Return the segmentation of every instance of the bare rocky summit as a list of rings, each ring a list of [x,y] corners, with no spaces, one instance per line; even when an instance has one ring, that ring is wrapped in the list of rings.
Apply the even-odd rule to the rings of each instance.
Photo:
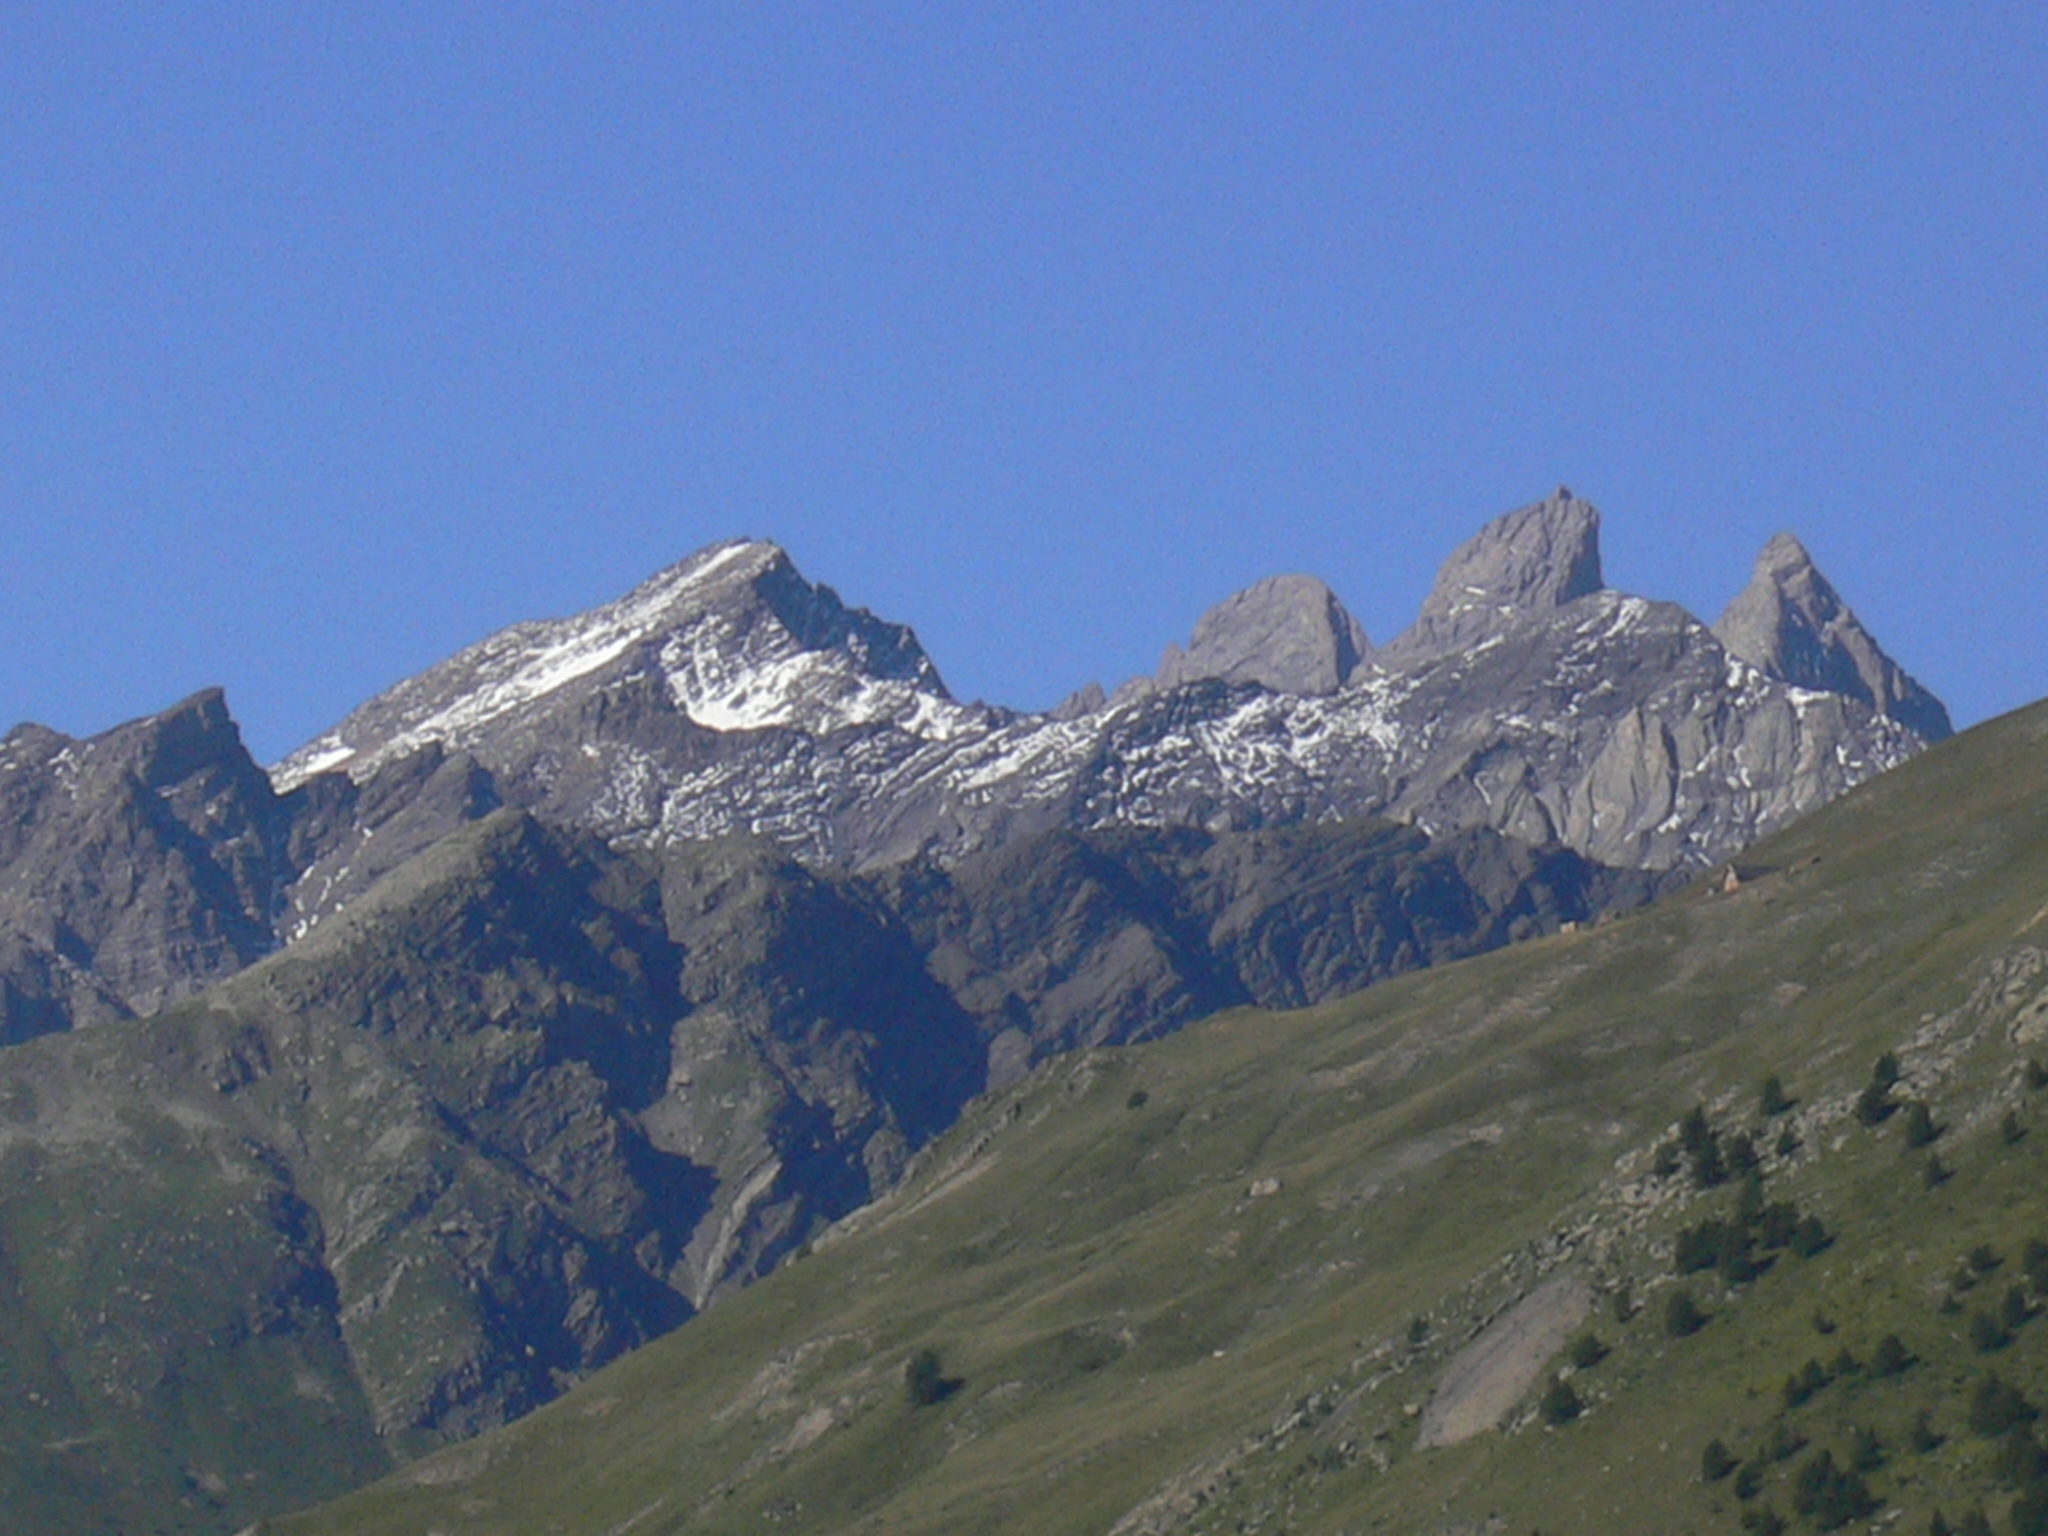
[[[1324,583],[1309,575],[1282,575],[1261,581],[1208,610],[1197,622],[1187,651],[1169,645],[1156,676],[1157,686],[1165,690],[1203,679],[1253,684],[1281,693],[1320,697],[1336,693],[1351,677],[1372,649],[1363,628]]]
[[[1821,573],[1797,538],[1782,532],[1769,541],[1759,555],[1751,582],[1729,605],[1714,626],[1714,634],[1730,652],[1777,678],[1795,685],[1852,698],[1905,725],[1931,743],[1954,733],[1944,705],[1887,655]]]
[[[1561,485],[1552,497],[1498,518],[1452,554],[1441,569],[1414,625],[1395,644],[1409,652],[1440,652],[1482,643],[1530,616],[1557,609],[1603,589],[1597,510]]]

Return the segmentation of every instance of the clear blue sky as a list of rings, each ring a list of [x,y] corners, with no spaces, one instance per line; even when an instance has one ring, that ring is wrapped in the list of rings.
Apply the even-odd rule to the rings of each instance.
[[[90,732],[220,682],[258,755],[274,759],[377,689],[509,621],[588,607],[716,537],[770,535],[849,600],[915,625],[956,692],[1032,707],[1144,669],[1220,595],[1281,569],[1323,575],[1381,640],[1408,623],[1440,558],[1483,520],[1567,482],[1606,512],[1609,583],[1716,614],[1773,530],[1794,529],[1889,649],[1969,722],[2048,692],[2048,18],[2034,5],[781,5],[14,4],[0,20],[0,716]]]

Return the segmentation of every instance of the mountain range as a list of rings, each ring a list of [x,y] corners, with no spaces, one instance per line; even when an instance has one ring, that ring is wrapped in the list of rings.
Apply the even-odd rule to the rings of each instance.
[[[900,1183],[969,1106],[1042,1080],[1052,1059],[1161,1037],[1220,1009],[1326,1005],[1374,982],[1541,935],[1593,927],[1741,854],[1754,841],[1951,734],[1943,707],[1887,657],[1790,537],[1775,538],[1718,624],[1603,588],[1594,508],[1563,492],[1495,521],[1450,557],[1413,628],[1377,647],[1320,581],[1277,576],[1214,607],[1153,674],[1034,715],[952,699],[912,632],[845,605],[764,541],[714,545],[591,614],[509,628],[382,694],[267,772],[251,760],[217,690],[84,741],[23,725],[0,742],[0,1226],[0,1496],[26,1530],[219,1530],[350,1487],[441,1444],[508,1422],[810,1250]]]

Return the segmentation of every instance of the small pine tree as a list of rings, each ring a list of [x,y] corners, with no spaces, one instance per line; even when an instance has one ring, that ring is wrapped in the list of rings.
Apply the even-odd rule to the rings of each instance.
[[[1654,1155],[1651,1170],[1654,1176],[1660,1179],[1667,1179],[1678,1173],[1681,1163],[1679,1146],[1673,1142],[1667,1141],[1659,1144]]]
[[[1598,1365],[1609,1353],[1608,1348],[1595,1333],[1588,1329],[1575,1337],[1568,1346],[1567,1357],[1576,1370],[1588,1370]]]
[[[1969,1425],[1973,1432],[1986,1437],[2000,1437],[2015,1426],[2033,1422],[2040,1411],[2029,1401],[2021,1390],[2004,1382],[1996,1372],[1987,1372],[1972,1391],[1968,1415]]]
[[[1945,1438],[1933,1426],[1930,1410],[1924,1407],[1916,1412],[1907,1430],[1907,1444],[1917,1454],[1929,1454],[1945,1443]]]
[[[1736,1201],[1734,1221],[1745,1228],[1754,1228],[1760,1221],[1765,1209],[1763,1177],[1753,1158],[1743,1171]]]
[[[2048,1064],[2044,1064],[2039,1058],[2029,1058],[2026,1067],[2026,1082],[2030,1089],[2037,1090],[2048,1086]]]
[[[1674,1337],[1686,1337],[1698,1332],[1708,1320],[1707,1316],[1699,1311],[1689,1290],[1679,1289],[1670,1296],[1666,1304],[1664,1319],[1666,1333]]]
[[[913,1408],[931,1407],[954,1394],[963,1383],[959,1380],[944,1375],[939,1355],[931,1348],[923,1348],[911,1356],[905,1367],[905,1395]]]
[[[1887,1050],[1874,1062],[1871,1080],[1873,1084],[1888,1090],[1900,1080],[1900,1063],[1895,1052]]]
[[[1774,1201],[1764,1206],[1758,1217],[1756,1225],[1757,1240],[1760,1247],[1767,1251],[1776,1251],[1788,1246],[1797,1228],[1799,1215],[1796,1205],[1789,1201]]]
[[[1987,1517],[1980,1506],[1965,1513],[1957,1527],[1956,1536],[1994,1536]]]
[[[1636,1309],[1631,1288],[1627,1280],[1622,1280],[1616,1287],[1611,1299],[1611,1312],[1616,1325],[1626,1324],[1634,1317]]]
[[[1892,1101],[1888,1089],[1873,1082],[1865,1087],[1859,1095],[1855,1105],[1855,1115],[1859,1122],[1866,1126],[1874,1127],[1889,1117],[1896,1107]]]
[[[1712,1134],[1710,1122],[1703,1104],[1695,1104],[1680,1123],[1679,1139],[1686,1152],[1696,1156]]]
[[[1928,1536],[1954,1536],[1951,1528],[1940,1510],[1936,1509],[1933,1513],[1928,1528]]]
[[[1915,1363],[1914,1358],[1895,1332],[1882,1337],[1874,1350],[1871,1364],[1872,1374],[1881,1379],[1901,1375]]]
[[[1810,1214],[1801,1218],[1793,1234],[1790,1246],[1800,1258],[1809,1259],[1826,1250],[1833,1243],[1833,1238],[1819,1218]]]
[[[1862,1363],[1845,1344],[1828,1366],[1829,1374],[1836,1379],[1860,1373],[1863,1368]]]
[[[1728,1141],[1726,1159],[1727,1165],[1736,1175],[1745,1175],[1757,1169],[1760,1162],[1753,1140],[1747,1133],[1738,1133]]]
[[[1775,1153],[1781,1158],[1790,1158],[1797,1152],[1802,1144],[1794,1128],[1788,1123],[1781,1129],[1774,1146]]]
[[[1755,1259],[1753,1241],[1746,1229],[1738,1225],[1731,1225],[1724,1229],[1717,1259],[1717,1269],[1722,1279],[1732,1285],[1744,1284],[1754,1279],[1760,1271]]]
[[[1780,1419],[1774,1423],[1760,1450],[1760,1454],[1772,1462],[1782,1462],[1787,1460],[1807,1444],[1806,1437],[1787,1421]]]
[[[1973,1272],[1981,1276],[1989,1274],[2001,1265],[2004,1260],[1990,1244],[1978,1244],[1972,1248],[1966,1257],[1966,1261]]]
[[[2008,1110],[2001,1119],[2000,1134],[2002,1144],[2009,1146],[2014,1145],[2025,1138],[2027,1129],[2014,1111]]]
[[[1736,1472],[1733,1489],[1739,1499],[1745,1501],[1753,1499],[1760,1492],[1766,1469],[1766,1463],[1759,1456],[1742,1463]]]
[[[2003,1349],[2011,1343],[2011,1336],[1992,1312],[1981,1310],[1972,1315],[1967,1329],[1971,1344],[1979,1353],[1992,1353]]]
[[[1543,1422],[1552,1427],[1560,1427],[1575,1420],[1583,1412],[1583,1403],[1569,1382],[1555,1379],[1542,1397],[1539,1409]]]
[[[2034,1318],[2034,1310],[2029,1301],[2024,1287],[2014,1283],[2005,1291],[2001,1305],[2000,1321],[2007,1330],[2017,1331]]]
[[[1722,1440],[1717,1437],[1707,1441],[1701,1452],[1701,1477],[1704,1482],[1715,1482],[1727,1476],[1736,1469],[1737,1463]]]
[[[1858,1471],[1874,1471],[1885,1463],[1884,1446],[1875,1431],[1866,1426],[1852,1427],[1851,1436],[1850,1457],[1852,1466]]]
[[[2024,1490],[2011,1506],[2009,1518],[2013,1536],[2048,1536],[2048,1484],[2037,1483]]]
[[[2029,1283],[2037,1294],[2048,1294],[2048,1244],[2037,1238],[2030,1239],[2024,1250],[2022,1262]]]
[[[1782,1536],[1786,1528],[1783,1520],[1768,1504],[1744,1512],[1741,1519],[1743,1529],[1757,1536]]]
[[[1999,1457],[1999,1472],[2013,1487],[2028,1488],[2048,1477],[2048,1459],[2028,1426],[2019,1424],[2008,1431]]]
[[[1788,1112],[1796,1103],[1785,1094],[1780,1078],[1775,1073],[1764,1079],[1759,1092],[1759,1113],[1766,1119]]]
[[[1811,1316],[1811,1325],[1816,1332],[1824,1336],[1831,1336],[1836,1330],[1838,1324],[1821,1309],[1816,1309]]]
[[[1938,1187],[1944,1183],[1952,1176],[1952,1172],[1942,1161],[1938,1154],[1930,1152],[1921,1170],[1923,1185],[1930,1190]]]
[[[1696,1187],[1702,1190],[1714,1188],[1727,1182],[1729,1175],[1718,1135],[1710,1130],[1693,1157],[1693,1179]]]
[[[1905,1141],[1908,1148],[1917,1149],[1927,1146],[1939,1137],[1943,1128],[1935,1123],[1928,1107],[1924,1102],[1915,1100],[1908,1107],[1905,1126]]]

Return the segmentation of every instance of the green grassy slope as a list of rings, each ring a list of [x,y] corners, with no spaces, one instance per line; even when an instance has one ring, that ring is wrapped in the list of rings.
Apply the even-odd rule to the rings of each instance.
[[[2012,1314],[2009,1341],[1988,1351],[1971,1342],[1978,1310],[2041,1302],[2024,1275],[2027,1242],[2048,1237],[2048,1099],[2026,1068],[2048,1037],[2048,705],[1959,737],[1753,852],[1737,892],[1697,887],[1643,915],[1406,978],[1320,1010],[1225,1015],[1156,1045],[1070,1057],[974,1107],[903,1188],[767,1280],[521,1422],[267,1532],[652,1533],[678,1531],[1731,1531],[1766,1506],[1798,1528],[1796,1482],[1823,1449],[1846,1470],[1866,1430],[1864,1485],[1910,1531],[1983,1502],[2003,1532],[2014,1493],[1996,1440],[1969,1429],[1969,1400],[1990,1370],[2048,1401],[2048,1322]],[[1676,1234],[1736,1209],[1740,1180],[1702,1190],[1675,1132],[1699,1104],[1729,1158],[1743,1133],[1762,1151],[1762,1197],[1821,1220],[1833,1241],[1810,1256],[1760,1247],[1753,1279],[1672,1275]],[[1568,1300],[1515,1392],[1503,1427],[1436,1450],[1416,1443],[1446,1371],[1531,1293]],[[1901,1066],[1888,1118],[1865,1126],[1854,1105],[1882,1052]],[[905,1364],[934,1350],[945,1389],[914,1405]],[[1716,1437],[1753,1472],[1702,1481],[1702,1447]],[[1537,1410],[1561,1375],[1584,1411],[1554,1426]],[[1681,1286],[1709,1321],[1681,1338],[1663,1320]],[[1827,1383],[1790,1408],[1782,1384],[1811,1357]],[[1606,1356],[1573,1370],[1559,1342],[1590,1328]],[[1911,1100],[1941,1128],[1931,1147],[1907,1147]],[[1757,1085],[1771,1073],[1797,1104],[1766,1118]],[[1872,1364],[1890,1333],[1914,1363],[1883,1375]],[[1915,1450],[1910,1429],[1922,1409],[1941,1443]]]

